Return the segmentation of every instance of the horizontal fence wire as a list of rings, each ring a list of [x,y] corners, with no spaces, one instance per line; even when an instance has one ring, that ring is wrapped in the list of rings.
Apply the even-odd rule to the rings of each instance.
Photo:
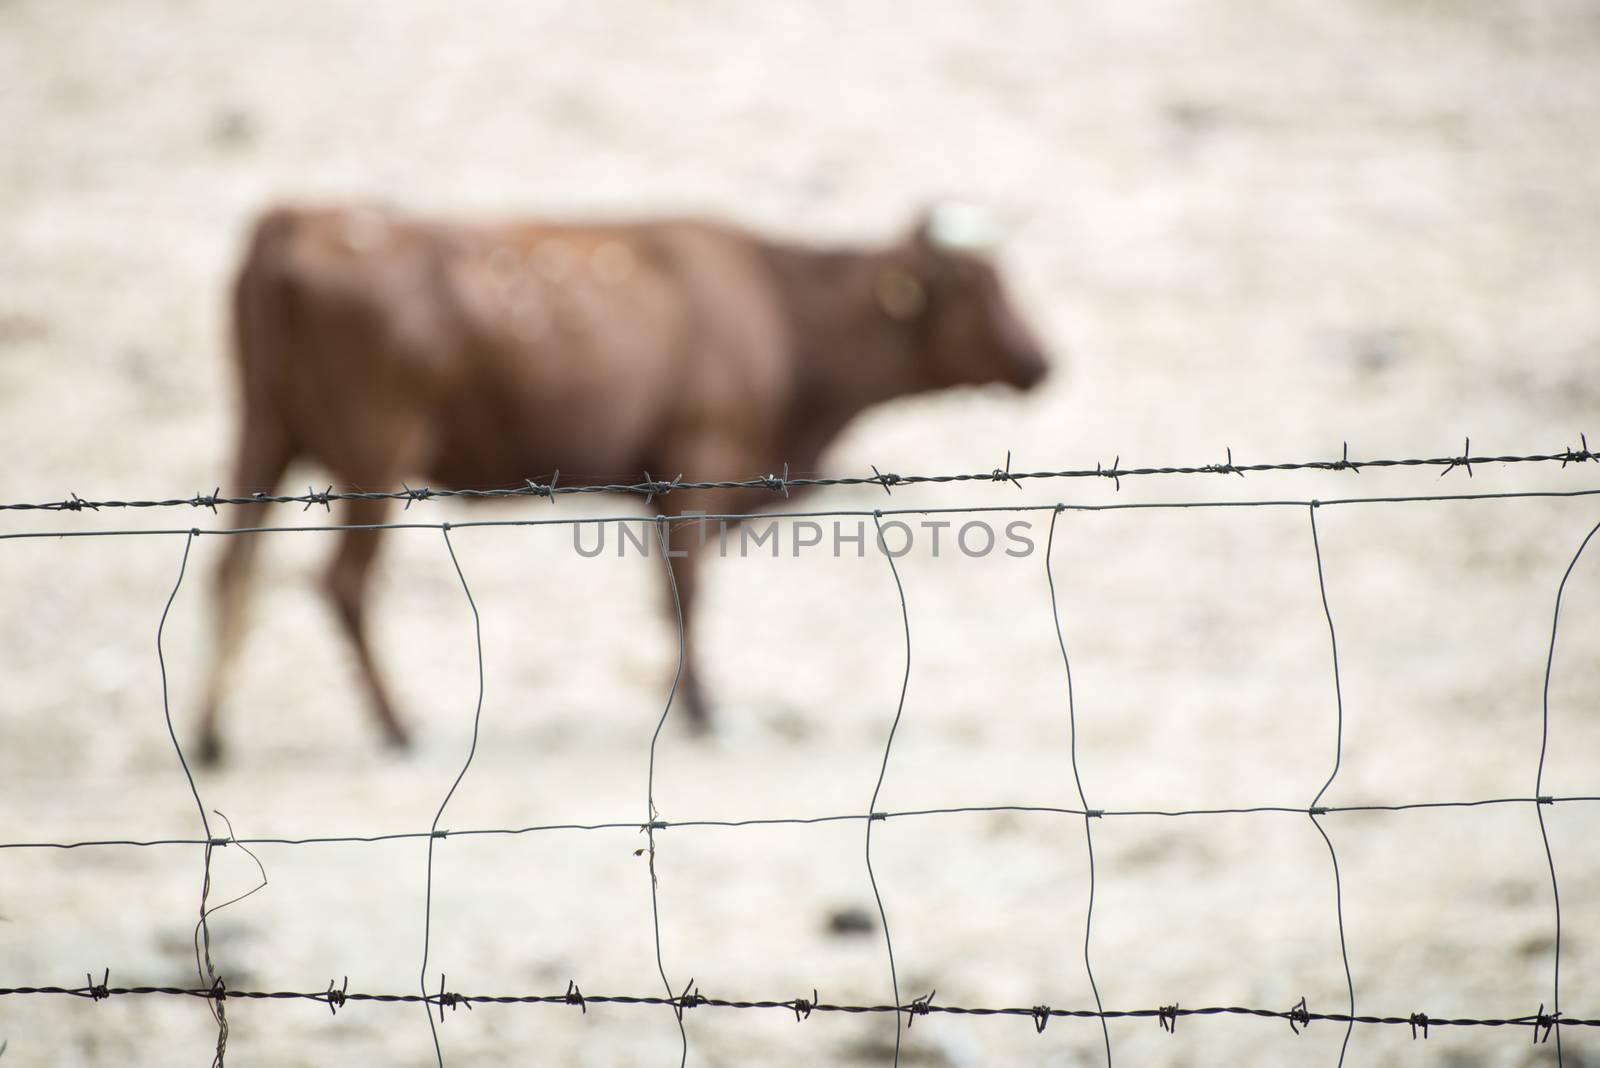
[[[1430,457],[1350,459],[1347,442],[1339,459],[1248,463],[1235,463],[1230,447],[1225,462],[1181,465],[1122,467],[1120,455],[1109,465],[1073,469],[1013,471],[1009,452],[1004,467],[979,472],[928,475],[883,473],[875,465],[871,476],[791,476],[786,464],[782,472],[741,480],[688,481],[681,474],[670,480],[654,479],[647,473],[635,482],[571,481],[561,484],[559,469],[544,483],[532,478],[511,486],[470,488],[424,487],[376,490],[308,490],[303,494],[253,493],[241,496],[223,496],[220,488],[182,498],[120,499],[85,499],[72,492],[64,500],[0,503],[0,511],[69,511],[190,507],[217,511],[219,507],[267,503],[325,507],[341,501],[404,501],[408,504],[437,499],[462,498],[544,498],[552,501],[558,496],[576,494],[606,494],[642,497],[646,501],[687,490],[760,490],[788,497],[792,490],[819,487],[877,486],[888,492],[895,487],[982,482],[1008,482],[1020,487],[1023,481],[1089,479],[1109,479],[1120,489],[1121,479],[1154,476],[1235,475],[1270,472],[1317,471],[1361,472],[1366,469],[1437,467],[1442,475],[1461,468],[1471,477],[1473,465],[1500,464],[1577,464],[1600,461],[1600,453],[1589,450],[1585,435],[1580,435],[1581,446],[1553,452],[1473,456],[1468,438],[1460,454]]]
[[[96,1001],[117,997],[166,996],[220,1002],[236,1000],[296,1000],[322,1003],[334,1013],[352,1003],[421,1004],[437,1010],[484,1005],[540,1005],[576,1007],[586,1012],[588,1007],[605,1005],[666,1007],[681,1011],[699,1008],[785,1010],[802,1022],[813,1013],[870,1014],[897,1014],[907,1019],[934,1014],[980,1017],[1021,1017],[1031,1020],[1040,1033],[1050,1019],[1156,1019],[1167,1031],[1175,1018],[1231,1015],[1280,1020],[1298,1028],[1317,1021],[1363,1025],[1410,1026],[1418,1030],[1415,1037],[1425,1038],[1428,1027],[1531,1027],[1541,1040],[1559,1028],[1600,1028],[1600,1020],[1539,1012],[1507,1017],[1439,1017],[1417,1012],[1404,1015],[1357,1015],[1309,1010],[1303,998],[1287,1009],[1234,1006],[1184,1007],[1178,1004],[1136,1009],[1068,1009],[1046,1005],[995,1007],[966,1006],[936,1002],[934,992],[903,1004],[846,1004],[823,1001],[814,988],[811,996],[785,999],[733,999],[704,995],[694,982],[679,996],[585,994],[574,980],[562,993],[506,995],[473,994],[445,991],[430,993],[374,993],[348,990],[348,982],[319,991],[267,991],[232,989],[227,987],[111,986],[108,969],[97,984],[90,975],[83,986],[0,987],[0,995],[57,995]]]
[[[56,995],[95,1001],[132,995],[205,1000],[218,1027],[213,1065],[224,1065],[228,1040],[227,1002],[244,1000],[300,1000],[324,1004],[332,1013],[361,1002],[422,1005],[439,1065],[445,1064],[435,1013],[486,1005],[629,1006],[670,1009],[677,1024],[679,1065],[687,1065],[692,1044],[684,1014],[698,1008],[782,1010],[803,1021],[814,1013],[889,1014],[895,1018],[894,1065],[900,1063],[902,1031],[920,1016],[1020,1017],[1042,1034],[1053,1018],[1099,1020],[1108,1067],[1114,1062],[1109,1020],[1152,1019],[1173,1034],[1181,1017],[1232,1016],[1284,1021],[1298,1034],[1314,1021],[1346,1025],[1338,1063],[1343,1064],[1357,1026],[1409,1026],[1413,1038],[1427,1038],[1431,1027],[1529,1027],[1535,1043],[1553,1041],[1557,1065],[1562,1064],[1561,1030],[1600,1027],[1600,1019],[1561,1012],[1561,918],[1558,873],[1544,821],[1545,807],[1600,802],[1600,794],[1546,795],[1543,786],[1550,717],[1549,685],[1567,582],[1600,523],[1581,541],[1557,587],[1545,679],[1539,759],[1530,795],[1462,800],[1320,804],[1339,772],[1344,727],[1336,629],[1316,521],[1318,509],[1330,506],[1586,497],[1600,488],[1576,489],[1293,500],[1198,501],[771,512],[688,513],[652,521],[676,615],[679,665],[650,739],[643,820],[455,829],[440,826],[450,801],[472,766],[484,704],[483,635],[475,600],[450,536],[453,530],[480,527],[629,522],[618,516],[559,516],[452,523],[391,523],[240,527],[229,529],[0,531],[0,539],[174,535],[185,539],[178,575],[162,610],[156,636],[165,725],[199,813],[201,837],[0,842],[0,850],[199,847],[203,870],[195,939],[196,986],[111,986],[108,967],[97,984],[89,973],[82,987],[39,985],[0,987],[0,997]],[[167,619],[182,587],[193,540],[202,534],[245,534],[430,528],[439,532],[472,614],[478,679],[471,745],[427,831],[297,837],[237,836],[223,815],[228,834],[216,835],[172,723],[163,639]],[[1228,507],[1297,507],[1307,509],[1321,606],[1330,641],[1336,735],[1331,771],[1308,805],[1270,804],[1228,808],[1102,809],[1089,805],[1078,764],[1078,713],[1073,695],[1065,616],[1051,564],[1058,519],[1067,512]],[[656,743],[673,709],[686,659],[686,627],[667,539],[671,527],[686,522],[853,517],[872,518],[900,610],[906,665],[872,795],[866,811],[792,817],[662,820],[655,806]],[[1050,511],[1044,578],[1063,670],[1063,708],[1069,723],[1076,806],[994,804],[899,810],[878,807],[912,673],[912,625],[907,591],[883,537],[886,518],[913,515]],[[1329,850],[1334,912],[1348,997],[1344,1011],[1311,1011],[1304,996],[1287,1009],[1242,1006],[1106,1008],[1093,969],[1095,875],[1092,828],[1095,820],[1277,814],[1308,817]],[[1360,1014],[1344,923],[1337,846],[1320,819],[1350,814],[1527,805],[1536,813],[1552,888],[1555,930],[1551,1008],[1492,1017]],[[905,1001],[894,959],[891,913],[872,866],[874,825],[892,820],[998,812],[1037,814],[1083,820],[1089,874],[1083,920],[1083,964],[1095,1007],[1055,1008],[1048,1005],[989,1007],[938,1003],[935,991]],[[851,822],[863,824],[866,868],[884,933],[891,1001],[874,1004],[824,1001],[820,995],[768,1000],[707,996],[692,978],[678,991],[662,952],[656,868],[657,836],[667,831],[697,828],[752,828]],[[561,994],[462,994],[429,974],[435,842],[451,837],[520,835],[558,831],[627,831],[646,835],[655,959],[664,994],[584,994],[574,979]],[[267,887],[266,870],[250,847],[375,843],[427,839],[420,981],[416,993],[354,992],[330,982],[326,990],[274,991],[230,989],[211,952],[210,917]],[[1009,454],[1005,468],[977,474],[930,475],[810,478],[771,475],[741,482],[664,482],[559,484],[559,476],[502,489],[414,489],[223,497],[217,492],[187,498],[91,501],[80,498],[34,504],[0,504],[0,510],[66,511],[275,503],[330,506],[339,501],[404,500],[410,503],[445,497],[554,497],[568,493],[612,493],[638,495],[648,503],[679,490],[764,490],[782,494],[812,486],[877,485],[889,493],[895,486],[1066,478],[1120,478],[1150,475],[1237,475],[1266,471],[1360,471],[1365,468],[1437,467],[1442,475],[1477,464],[1581,463],[1600,459],[1583,440],[1580,449],[1501,456],[1473,456],[1468,441],[1459,455],[1430,458],[1350,460],[1347,446],[1340,460],[1261,464],[1224,463],[1173,467],[1122,468],[1119,460],[1092,470],[1012,471]],[[209,904],[213,852],[231,846],[245,851],[260,869],[261,882],[249,891],[220,905]]]
[[[1345,506],[1585,498],[1600,495],[1600,487],[1574,490],[1537,490],[1450,494],[1363,496],[1333,498],[1165,501],[1090,504],[1062,502],[991,506],[917,507],[893,509],[832,509],[715,513],[693,512],[664,517],[671,525],[717,522],[733,524],[757,520],[795,520],[845,518],[874,519],[946,515],[1022,514],[1050,512],[1092,512],[1332,507]],[[59,529],[0,532],[0,541],[11,540],[162,536],[245,536],[263,534],[303,534],[360,531],[418,530],[440,531],[653,522],[639,516],[599,515],[432,522],[342,523],[284,526],[70,529]]]
[[[1035,805],[976,805],[805,816],[669,820],[539,824],[520,827],[445,829],[426,831],[295,837],[216,837],[209,839],[210,846],[285,846],[375,843],[410,840],[524,835],[560,831],[626,831],[634,833],[660,832],[672,829],[709,828],[730,829],[783,826],[806,826],[845,822],[885,821],[909,818],[980,814],[1041,814],[1096,818],[1151,817],[1159,818],[1272,814],[1301,816],[1352,813],[1379,813],[1517,805],[1554,805],[1577,802],[1600,803],[1600,794],[1400,803],[1370,803],[1313,807],[1277,805],[1184,809],[1090,809]],[[160,839],[99,839],[95,840],[0,842],[0,849],[70,849],[108,847],[204,846],[207,838],[164,838]]]

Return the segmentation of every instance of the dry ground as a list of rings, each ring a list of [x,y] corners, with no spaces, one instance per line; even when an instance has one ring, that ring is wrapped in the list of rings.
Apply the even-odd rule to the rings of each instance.
[[[1600,19],[1589,2],[1128,2],[920,6],[396,4],[0,3],[0,499],[187,494],[223,481],[232,426],[220,297],[248,217],[272,197],[374,196],[437,210],[621,215],[670,210],[720,212],[805,239],[879,239],[942,193],[990,200],[1018,226],[1006,258],[1018,293],[1065,370],[1038,396],[951,393],[869,415],[831,451],[830,471],[988,470],[1011,449],[1022,467],[1331,456],[1347,439],[1355,456],[1556,449],[1600,428]],[[1306,509],[1068,513],[1051,557],[1076,684],[1079,768],[1090,803],[1106,809],[1308,805],[1334,766],[1335,690]],[[1600,510],[1580,498],[1325,508],[1317,515],[1345,699],[1342,762],[1326,804],[1528,797],[1538,764],[1543,680],[1557,581]],[[394,536],[380,576],[378,642],[421,738],[403,760],[379,754],[316,584],[325,535],[269,537],[263,598],[229,712],[235,760],[196,783],[242,837],[425,830],[465,756],[477,688],[472,620],[437,531]],[[443,821],[452,829],[644,819],[647,749],[674,663],[659,560],[577,557],[563,528],[456,532],[453,536],[482,617],[486,684],[477,757]],[[7,540],[0,548],[0,841],[194,837],[198,820],[164,727],[155,637],[184,538]],[[656,759],[655,800],[665,820],[863,813],[899,695],[905,643],[893,579],[882,558],[729,559],[708,580],[704,651],[721,727],[706,741],[667,723]],[[1094,968],[1107,1007],[1345,1005],[1328,849],[1302,814],[1098,820]],[[1552,1001],[1553,909],[1535,812],[1512,806],[1329,816],[1360,1012],[1523,1016]],[[1042,556],[973,560],[945,551],[901,560],[912,642],[910,685],[879,808],[1075,803],[1064,686]],[[1090,1006],[1081,953],[1088,875],[1081,820],[993,813],[893,819],[874,826],[873,852],[905,1000],[936,989],[941,1003]],[[830,935],[830,914],[872,908],[860,823],[662,831],[657,859],[662,957],[671,980],[711,995],[883,1002],[892,995],[881,933]],[[641,836],[621,830],[452,838],[437,845],[429,981],[472,992],[659,992]],[[213,918],[217,966],[232,988],[414,991],[421,962],[424,842],[260,847],[270,886]],[[0,985],[77,982],[109,965],[113,982],[192,984],[198,848],[0,852]],[[1597,470],[1481,466],[1440,479],[1432,470],[901,490],[895,506],[1594,488]],[[0,997],[5,1065],[205,1063],[216,1029],[198,1001]],[[667,1009],[478,1006],[441,1024],[449,1064],[673,1064],[679,1036]],[[431,1064],[434,1053],[418,1006],[230,1003],[229,1064]],[[690,1063],[702,1065],[888,1064],[891,1019],[705,1009],[687,1015]],[[1600,794],[1600,552],[1573,572],[1552,681],[1547,794]],[[1110,1025],[1117,1064],[1334,1064],[1341,1027],[1193,1017],[1169,1037],[1147,1019]],[[1600,1018],[1600,821],[1592,803],[1545,809],[1562,895],[1562,1009]],[[907,1034],[908,1065],[1101,1064],[1097,1024],[933,1016]],[[1526,1030],[1362,1028],[1346,1064],[1553,1065]],[[174,714],[186,738],[201,676],[217,538],[199,538],[164,636]],[[6,532],[224,522],[184,513],[5,514]],[[233,847],[217,852],[215,901],[249,888],[255,868]],[[518,508],[425,507],[426,520],[550,514],[537,502]],[[1567,1031],[1565,1064],[1600,1064],[1600,1031]],[[887,506],[881,492],[815,495],[816,507]]]

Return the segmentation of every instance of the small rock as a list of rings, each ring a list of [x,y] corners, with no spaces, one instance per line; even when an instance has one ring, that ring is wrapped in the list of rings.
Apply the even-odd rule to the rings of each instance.
[[[251,114],[243,109],[231,107],[222,109],[213,116],[208,133],[212,146],[223,149],[236,149],[248,146],[255,140],[258,132],[257,122]]]
[[[864,908],[850,907],[834,910],[828,917],[828,930],[831,935],[848,936],[867,934],[877,930],[877,918],[870,912]]]

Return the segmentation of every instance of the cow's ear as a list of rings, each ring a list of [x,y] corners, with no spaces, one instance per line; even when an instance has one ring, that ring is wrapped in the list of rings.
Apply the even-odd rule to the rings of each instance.
[[[883,312],[897,322],[910,322],[920,317],[927,307],[927,293],[925,285],[911,272],[901,267],[891,266],[880,271],[876,283],[876,299]]]

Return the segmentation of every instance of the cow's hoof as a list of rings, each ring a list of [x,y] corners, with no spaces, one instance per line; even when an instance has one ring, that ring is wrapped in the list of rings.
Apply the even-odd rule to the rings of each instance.
[[[193,750],[196,763],[201,767],[214,768],[221,764],[224,749],[219,736],[211,732],[201,734]]]

